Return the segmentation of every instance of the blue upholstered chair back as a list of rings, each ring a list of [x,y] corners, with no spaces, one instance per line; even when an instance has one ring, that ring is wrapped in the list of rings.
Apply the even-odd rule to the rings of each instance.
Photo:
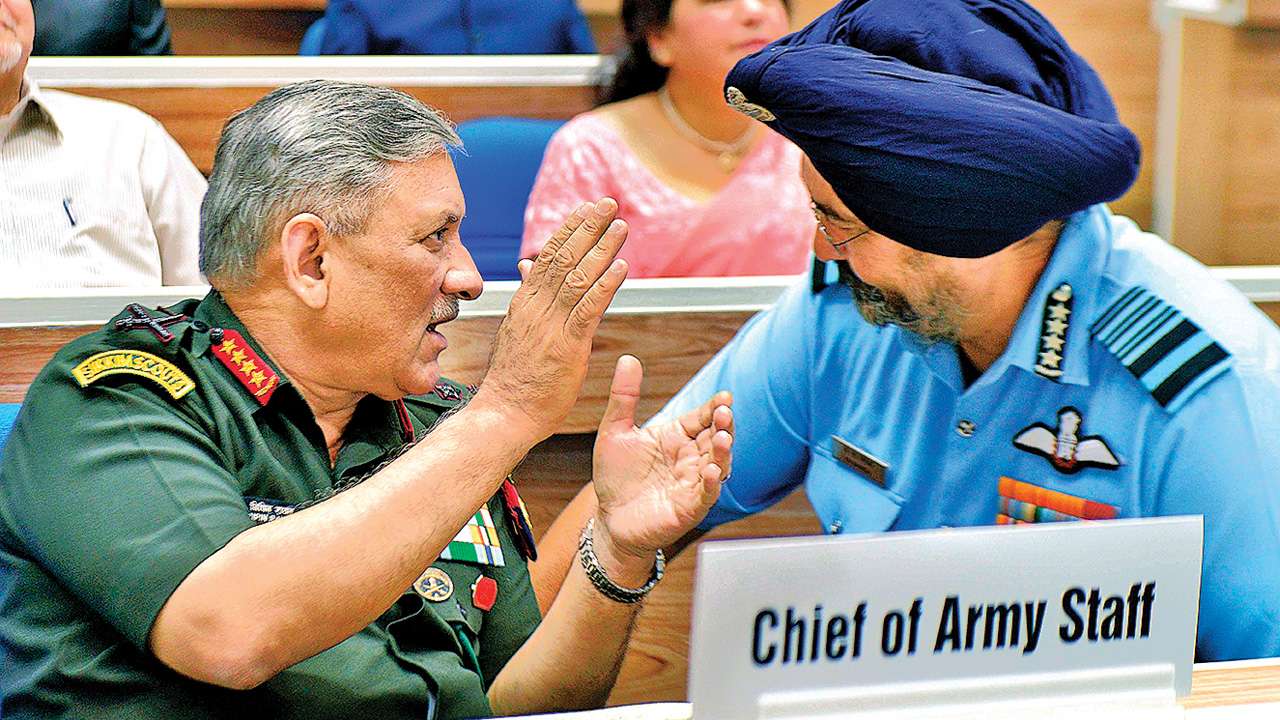
[[[301,56],[316,56],[320,55],[323,44],[326,27],[326,19],[322,17],[313,22],[305,32],[300,44],[298,54]]]
[[[455,154],[455,164],[467,206],[467,216],[461,228],[462,237],[485,280],[508,280],[520,278],[516,266],[523,228],[524,211],[548,141],[564,121],[506,117],[493,117],[466,121],[458,124],[458,132],[464,142],[465,154]]]
[[[3,450],[7,439],[20,408],[20,404],[12,403],[0,403],[0,457],[3,457]]]

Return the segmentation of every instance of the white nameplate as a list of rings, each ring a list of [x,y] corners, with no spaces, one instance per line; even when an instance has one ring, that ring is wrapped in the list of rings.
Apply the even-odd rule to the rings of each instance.
[[[1174,707],[1174,697],[1189,694],[1198,610],[1203,534],[1199,516],[902,532],[868,535],[706,542],[700,548],[695,579],[689,693],[697,720],[872,715],[913,703],[921,710],[951,703],[977,705],[1034,698],[1073,697],[1081,707],[1104,707],[1108,697],[1128,696],[1131,706]]]

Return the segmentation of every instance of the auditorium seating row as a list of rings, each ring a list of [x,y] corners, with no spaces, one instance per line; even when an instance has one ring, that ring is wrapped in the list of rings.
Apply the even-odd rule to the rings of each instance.
[[[1152,6],[1144,0],[1040,0],[1035,3],[1098,70],[1113,92],[1122,119],[1136,132],[1145,150],[1138,182],[1112,207],[1188,250],[1208,265],[1280,263],[1280,252],[1273,240],[1280,232],[1280,166],[1270,160],[1280,154],[1280,136],[1274,120],[1280,112],[1280,0],[1159,0]],[[397,86],[446,111],[455,122],[496,115],[563,120],[592,107],[597,88],[611,75],[611,62],[598,56],[527,56],[519,57],[400,57],[34,58],[31,72],[46,85],[129,102],[159,118],[204,172],[209,170],[218,131],[227,116],[280,84],[308,77],[342,77]],[[319,8],[321,0],[173,0],[172,7],[248,14]],[[796,22],[809,19],[826,5],[826,0],[794,3]],[[612,12],[609,0],[600,0],[592,12]],[[517,191],[507,201],[518,204],[523,198]]]

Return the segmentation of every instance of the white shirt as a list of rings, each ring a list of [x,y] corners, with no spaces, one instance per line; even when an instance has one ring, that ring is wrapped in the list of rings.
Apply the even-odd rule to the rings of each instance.
[[[41,91],[32,79],[26,77],[18,105],[7,116],[0,116],[0,295],[33,288],[65,288],[118,286],[203,285],[198,269],[199,206],[208,183],[186,155],[155,119],[132,107],[115,102],[54,91]]]

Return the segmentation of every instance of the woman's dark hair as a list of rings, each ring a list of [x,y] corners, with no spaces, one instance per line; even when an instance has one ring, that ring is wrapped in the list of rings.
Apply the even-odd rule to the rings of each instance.
[[[673,0],[623,0],[620,13],[624,42],[615,54],[616,68],[611,83],[603,92],[600,98],[601,104],[616,102],[658,90],[666,81],[668,70],[654,61],[649,52],[647,39],[649,34],[659,31],[668,24]]]
[[[624,42],[615,55],[616,69],[610,85],[601,93],[599,104],[616,102],[657,90],[665,84],[669,70],[654,61],[649,52],[647,39],[650,34],[662,30],[669,21],[673,0],[623,0],[620,13]],[[783,0],[784,6],[790,8],[790,0]]]

